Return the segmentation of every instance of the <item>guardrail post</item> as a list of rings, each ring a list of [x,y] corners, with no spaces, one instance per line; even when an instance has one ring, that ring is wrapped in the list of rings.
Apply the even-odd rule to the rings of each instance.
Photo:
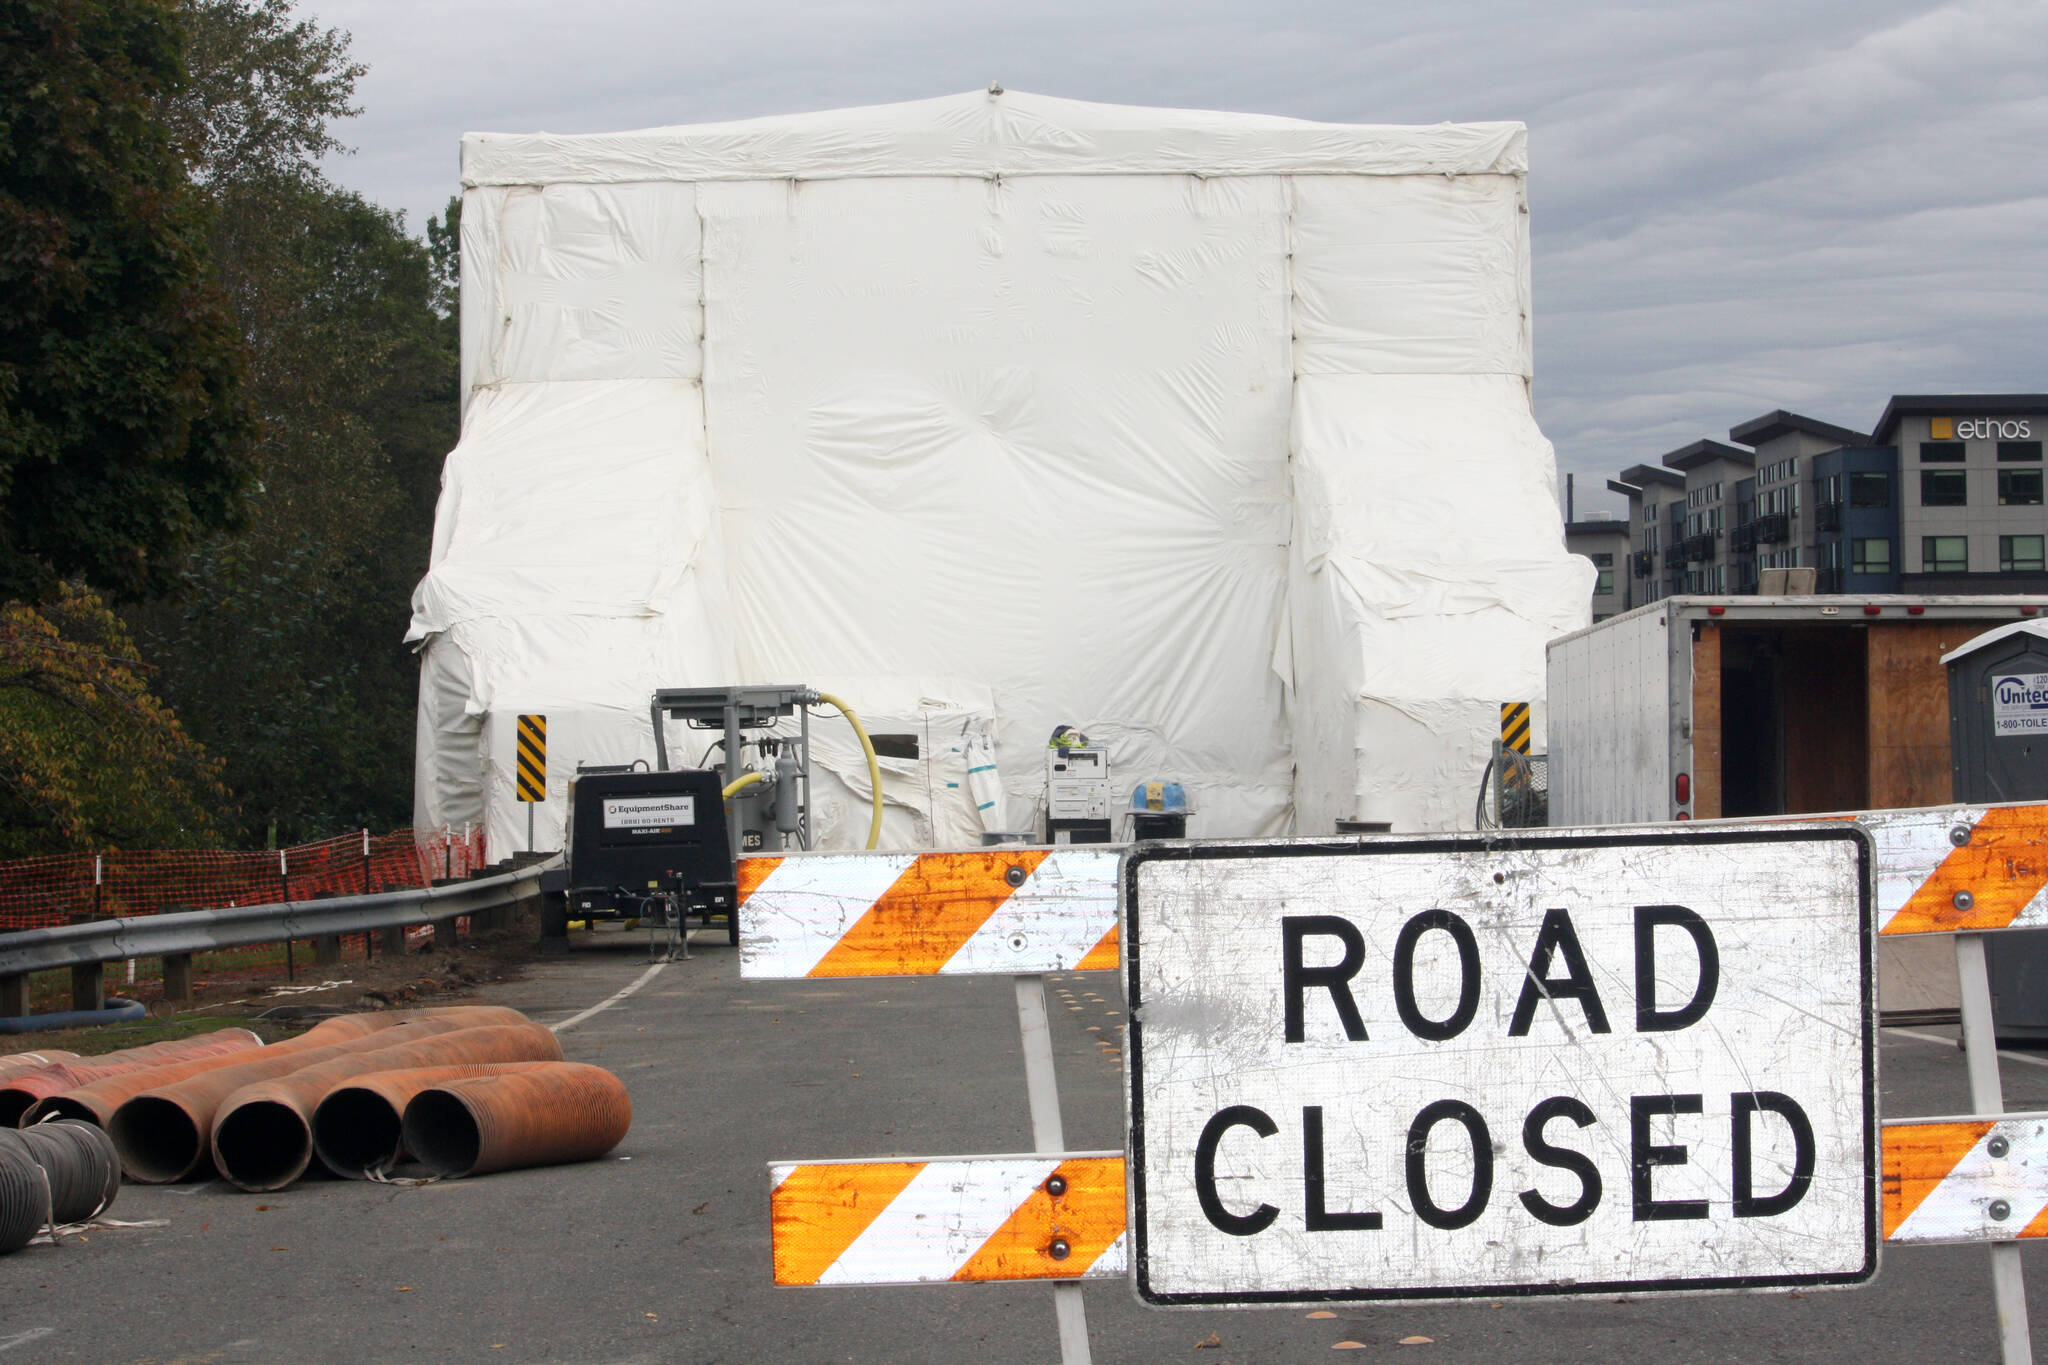
[[[28,1014],[27,974],[17,974],[0,977],[0,1017],[13,1017]]]
[[[339,964],[342,959],[341,935],[337,934],[319,935],[314,940],[316,965],[330,966]]]
[[[391,926],[381,930],[378,935],[379,949],[387,955],[394,956],[403,955],[406,950],[406,926]]]
[[[192,997],[192,956],[188,953],[167,955],[162,959],[163,995],[166,1000],[181,1002],[189,1001]]]
[[[72,1009],[80,1011],[96,1011],[105,1008],[104,962],[74,965],[71,969],[72,989]],[[67,917],[70,924],[86,924],[94,921],[95,915],[74,913]]]
[[[95,963],[72,966],[72,1009],[82,1011],[96,1011],[105,1008],[104,964]]]

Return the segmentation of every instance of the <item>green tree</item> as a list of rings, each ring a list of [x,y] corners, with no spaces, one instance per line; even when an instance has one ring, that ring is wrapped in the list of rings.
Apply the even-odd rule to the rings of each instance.
[[[150,657],[162,665],[164,695],[220,759],[243,810],[242,838],[308,838],[359,825],[387,828],[409,820],[416,661],[403,644],[411,588],[425,569],[441,460],[456,437],[456,355],[430,248],[406,234],[401,218],[323,180],[313,159],[337,147],[326,121],[348,115],[358,67],[348,60],[346,35],[295,22],[280,0],[187,0],[194,72],[166,118],[182,130],[205,130],[199,175],[218,208],[210,248],[234,316],[253,353],[247,389],[263,421],[247,530],[205,542],[186,557],[176,599],[134,607],[128,614]]]
[[[186,0],[182,6],[189,80],[162,102],[161,117],[192,162],[194,178],[202,185],[261,180],[313,181],[322,157],[347,150],[331,133],[330,123],[360,113],[351,103],[354,84],[368,69],[348,57],[349,34],[293,18],[291,0]]]
[[[265,418],[251,526],[192,553],[178,597],[131,611],[179,712],[224,760],[253,837],[274,822],[281,838],[300,839],[359,825],[391,827],[409,819],[416,661],[402,643],[411,588],[425,565],[432,503],[422,489],[452,438],[455,416],[454,364],[427,303],[431,290],[425,250],[385,211],[329,186],[244,185],[226,191],[216,250],[239,317],[258,355],[250,386]]]
[[[60,581],[39,605],[16,602],[0,606],[0,856],[10,857],[96,848],[201,846],[218,842],[217,813],[228,801],[218,768],[145,684],[146,669],[119,618],[89,591]]]
[[[254,422],[241,390],[241,341],[206,267],[207,210],[155,113],[182,86],[179,19],[169,0],[0,0],[0,300],[0,554],[0,599],[32,600],[54,593],[59,579],[74,575],[124,598],[159,593],[171,583],[187,546],[241,522],[248,475],[243,453]]]

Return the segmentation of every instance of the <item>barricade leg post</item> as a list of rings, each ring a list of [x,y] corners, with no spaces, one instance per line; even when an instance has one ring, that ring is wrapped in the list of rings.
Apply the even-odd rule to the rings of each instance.
[[[1959,933],[1954,938],[1964,1041],[1973,1112],[1980,1115],[2000,1114],[2004,1108],[1983,934]],[[2011,1242],[1990,1248],[1995,1305],[1998,1315],[2002,1358],[2006,1365],[2030,1365],[2033,1360],[2019,1247]]]
[[[1065,1148],[1042,975],[1023,975],[1014,978],[1035,1151],[1058,1152]],[[1063,1365],[1092,1365],[1082,1290],[1079,1283],[1055,1283],[1052,1287]]]

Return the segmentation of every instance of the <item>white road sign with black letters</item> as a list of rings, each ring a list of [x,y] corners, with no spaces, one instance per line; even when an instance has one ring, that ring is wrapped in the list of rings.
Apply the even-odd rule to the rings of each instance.
[[[1139,846],[1125,861],[1123,952],[1129,1003],[1130,1222],[1135,1289],[1153,1305],[1225,1305],[1856,1284],[1876,1274],[1879,1241],[1870,842],[1853,826],[1814,825],[1384,840]]]

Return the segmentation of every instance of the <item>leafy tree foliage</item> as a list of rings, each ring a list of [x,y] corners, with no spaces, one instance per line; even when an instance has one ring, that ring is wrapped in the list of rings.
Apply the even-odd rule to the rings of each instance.
[[[145,669],[120,620],[92,592],[60,581],[40,605],[15,602],[0,606],[0,857],[93,848],[202,846],[219,841],[215,813],[227,802],[218,768],[145,685]]]
[[[144,596],[167,588],[188,545],[240,522],[247,476],[241,453],[253,425],[240,385],[240,345],[231,319],[206,270],[206,209],[155,114],[159,102],[176,96],[182,78],[178,14],[166,0],[0,0],[0,594],[0,599],[33,600],[56,592],[59,578],[74,575],[123,597]]]
[[[348,34],[293,18],[290,0],[189,0],[184,4],[188,82],[163,105],[162,116],[194,163],[194,176],[205,185],[258,180],[311,181],[321,157],[346,149],[331,134],[329,122],[361,112],[350,104],[354,83],[368,69],[348,59]]]
[[[283,0],[186,0],[193,76],[165,113],[204,152],[198,174],[217,206],[211,253],[251,356],[247,390],[263,422],[246,532],[212,539],[186,557],[176,599],[135,607],[129,614],[181,716],[222,760],[243,812],[241,838],[300,840],[360,825],[389,829],[409,820],[417,662],[402,643],[411,589],[426,565],[441,459],[455,439],[458,409],[454,339],[431,249],[407,234],[400,218],[324,181],[314,159],[336,148],[327,123],[348,114],[359,67],[348,60],[346,35],[292,20]]]
[[[225,759],[252,838],[274,823],[280,838],[294,841],[360,825],[389,828],[409,819],[416,661],[402,643],[411,587],[425,567],[439,463],[455,427],[455,363],[432,309],[427,253],[388,212],[326,185],[240,184],[225,191],[215,253],[256,356],[250,387],[265,419],[251,527],[190,555],[180,596],[130,614],[166,672],[165,690],[192,727]]]

